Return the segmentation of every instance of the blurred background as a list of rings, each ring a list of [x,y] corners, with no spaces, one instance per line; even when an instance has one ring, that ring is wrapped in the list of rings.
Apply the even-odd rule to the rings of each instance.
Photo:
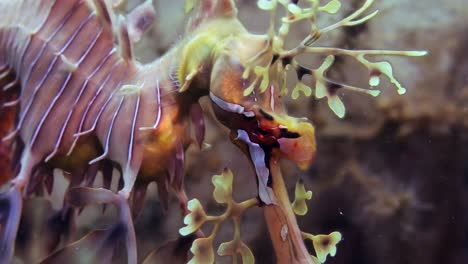
[[[401,97],[386,79],[380,85],[383,94],[376,98],[350,92],[339,94],[348,110],[344,119],[337,118],[324,102],[309,98],[287,101],[290,115],[308,118],[315,125],[318,149],[316,158],[310,170],[301,171],[292,164],[284,161],[283,170],[291,196],[298,179],[304,179],[307,188],[313,191],[308,214],[298,218],[301,229],[312,234],[326,234],[339,230],[345,238],[339,243],[336,257],[328,259],[326,263],[392,264],[396,263],[455,264],[468,263],[468,3],[464,0],[423,0],[419,1],[399,0],[377,0],[370,10],[381,10],[377,17],[362,25],[350,28],[341,28],[323,36],[317,45],[356,49],[429,50],[426,57],[372,57],[371,61],[389,60],[394,67],[395,76],[409,91]],[[189,198],[198,198],[210,214],[221,213],[223,208],[216,204],[212,197],[211,177],[229,166],[234,172],[234,194],[238,202],[256,196],[255,176],[246,158],[228,139],[228,132],[216,121],[206,100],[203,105],[206,116],[207,132],[205,147],[201,150],[195,147],[188,149],[186,185]],[[163,213],[157,200],[156,187],[151,185],[145,208],[136,223],[140,254],[145,255],[168,240],[176,238],[178,230],[183,224],[176,198],[172,196],[171,211]],[[182,36],[186,17],[183,11],[184,0],[154,0],[158,20],[151,31],[137,47],[137,56],[143,61],[150,61],[164,53]],[[242,237],[253,251],[258,263],[274,263],[274,255],[261,209],[255,208],[247,212],[242,220]],[[328,74],[332,79],[360,87],[368,87],[367,70],[349,58],[339,58]],[[255,0],[237,0],[240,18],[251,31],[261,33],[267,31],[268,13],[258,10]],[[322,15],[317,23],[322,27],[339,20],[361,5],[364,0],[341,0],[343,6],[337,15]],[[296,27],[290,37],[291,45],[298,44],[310,30],[305,25]],[[225,225],[218,242],[232,240],[232,226]],[[323,57],[303,57],[304,64],[319,65]],[[229,263],[230,259],[217,258],[217,263]],[[142,0],[130,0],[130,9]],[[100,219],[98,225],[105,225],[106,220]]]

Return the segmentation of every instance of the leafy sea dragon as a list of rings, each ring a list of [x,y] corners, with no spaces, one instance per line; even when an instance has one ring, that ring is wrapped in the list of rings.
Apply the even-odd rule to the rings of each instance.
[[[258,0],[257,4],[259,8],[270,12],[270,26],[266,35],[253,34],[236,25],[238,21],[235,15],[224,17],[219,21],[211,21],[207,23],[206,37],[194,38],[194,43],[206,47],[212,42],[216,44],[210,54],[215,59],[211,69],[210,96],[215,114],[219,121],[231,130],[230,138],[249,158],[255,170],[257,178],[259,203],[263,205],[265,218],[276,255],[278,263],[323,263],[329,253],[332,257],[336,252],[336,245],[342,236],[336,231],[327,236],[323,235],[314,236],[300,231],[293,213],[304,214],[307,210],[303,202],[311,197],[304,189],[303,184],[299,183],[296,187],[296,198],[292,208],[285,188],[278,162],[283,157],[294,161],[300,168],[306,170],[310,165],[316,152],[315,131],[310,122],[302,118],[295,118],[288,115],[280,97],[290,95],[294,100],[303,95],[308,97],[314,94],[316,99],[326,98],[330,109],[341,119],[345,114],[345,107],[338,95],[339,89],[362,93],[375,97],[381,93],[375,87],[379,85],[381,77],[386,77],[397,89],[398,94],[404,94],[406,90],[393,75],[393,70],[389,61],[372,62],[366,57],[374,55],[424,56],[426,51],[356,50],[314,46],[315,42],[324,34],[338,28],[359,25],[374,17],[379,11],[364,15],[374,1],[365,0],[360,8],[336,23],[320,29],[316,23],[318,14],[323,13],[335,14],[340,9],[341,3],[337,0],[331,0],[324,4],[317,0],[304,0],[305,7],[300,7],[297,0]],[[231,191],[229,185],[230,172],[226,172],[212,178],[215,186],[214,197],[217,202],[227,203],[229,209],[220,217],[207,217],[216,224],[210,238],[196,240],[192,249],[195,256],[191,263],[204,263],[213,261],[212,252],[207,250],[226,214],[232,217],[237,231],[239,231],[238,215],[233,208],[245,208],[244,203],[238,204],[231,200],[219,197],[222,189]],[[369,70],[369,90],[345,84],[331,79],[326,74],[333,64],[335,56],[349,56],[354,58]],[[301,21],[310,21],[310,32],[299,45],[291,49],[285,49],[285,43],[292,26]],[[221,244],[217,254],[224,255],[228,252],[234,256],[240,252],[245,264],[251,260],[244,245],[236,237],[233,241]],[[321,54],[327,55],[322,64],[314,69],[303,66],[296,58],[303,54]],[[180,231],[185,234],[194,230],[194,226],[201,226],[203,221],[195,223],[194,217],[188,216],[185,222],[190,223]],[[303,243],[303,239],[311,239],[318,257],[311,257]],[[287,88],[286,80],[288,72],[294,73],[297,77],[295,86],[291,89]],[[284,8],[286,15],[280,18],[280,26],[276,29],[278,8]],[[192,200],[193,215],[200,213],[201,208],[196,201]],[[313,82],[311,86],[303,82],[306,75],[312,76]],[[221,41],[217,37],[225,32],[231,33]],[[187,72],[197,72],[198,66],[193,70]],[[245,204],[256,204],[245,200]]]
[[[105,231],[95,231],[78,242],[70,243],[43,261],[56,262],[70,259],[82,241],[93,241],[94,261],[110,262],[116,239],[125,241],[128,263],[137,263],[137,252],[133,218],[142,206],[147,186],[151,182],[156,181],[163,204],[170,188],[174,191],[185,209],[187,200],[183,187],[184,151],[191,142],[191,130],[195,131],[195,142],[201,144],[204,134],[203,116],[197,99],[209,95],[218,120],[231,130],[231,139],[248,155],[256,172],[259,202],[265,206],[267,219],[278,213],[289,227],[288,245],[299,262],[311,261],[305,249],[283,185],[277,162],[282,155],[294,161],[302,168],[309,167],[315,152],[314,128],[308,121],[288,116],[280,97],[288,94],[285,84],[285,69],[295,69],[299,78],[298,86],[292,91],[293,98],[301,91],[310,96],[310,88],[299,81],[308,73],[316,78],[316,97],[328,97],[329,104],[340,117],[345,112],[336,94],[338,88],[358,90],[375,95],[374,91],[364,90],[332,82],[324,74],[333,61],[333,55],[352,55],[372,71],[372,85],[381,73],[395,82],[389,64],[369,62],[364,56],[375,54],[422,55],[414,52],[372,51],[351,51],[338,49],[310,47],[320,34],[335,28],[365,22],[371,15],[358,19],[373,1],[367,0],[361,9],[331,27],[321,30],[313,26],[311,34],[296,49],[284,50],[283,43],[290,26],[297,21],[307,19],[314,23],[317,12],[333,12],[337,7],[337,0],[320,7],[318,0],[308,0],[312,8],[301,9],[295,1],[258,1],[259,8],[272,12],[272,24],[267,35],[256,35],[248,32],[237,18],[237,10],[233,0],[197,0],[183,38],[163,56],[148,64],[141,64],[133,57],[133,45],[156,19],[151,1],[147,1],[125,16],[121,14],[126,1],[118,0],[0,0],[0,10],[6,17],[0,21],[0,82],[3,86],[0,99],[13,99],[3,103],[0,131],[11,130],[2,140],[0,165],[12,164],[10,175],[2,176],[8,185],[0,198],[0,263],[9,263],[13,256],[24,198],[53,188],[53,168],[60,168],[67,173],[70,183],[62,210],[58,215],[61,228],[49,230],[57,239],[45,246],[50,252],[58,247],[61,233],[69,234],[65,241],[73,242],[73,221],[78,208],[94,203],[117,205],[119,216],[114,226]],[[331,54],[319,69],[308,69],[300,65],[294,58],[303,53]],[[275,34],[274,15],[278,5],[286,7],[288,14],[283,20],[279,33]],[[113,167],[121,171],[119,191],[114,193],[109,188]],[[104,179],[103,188],[90,188],[98,170],[102,170]],[[284,244],[272,239],[279,261],[284,260]],[[277,235],[284,227],[268,220],[271,235]]]

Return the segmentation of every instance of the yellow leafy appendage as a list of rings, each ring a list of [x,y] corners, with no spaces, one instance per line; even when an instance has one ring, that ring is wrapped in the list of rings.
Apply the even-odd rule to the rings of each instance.
[[[298,99],[302,94],[309,98],[314,93],[316,100],[326,97],[330,108],[338,117],[343,118],[346,111],[345,107],[337,93],[338,89],[344,89],[368,94],[375,97],[379,95],[381,91],[374,89],[365,89],[338,82],[327,78],[326,73],[333,65],[335,56],[351,56],[369,70],[369,87],[377,87],[380,83],[380,76],[385,76],[397,89],[397,94],[403,94],[407,91],[394,76],[391,64],[387,61],[373,62],[369,61],[365,56],[380,55],[411,56],[425,56],[427,51],[361,50],[350,50],[338,48],[312,46],[321,35],[338,28],[343,27],[355,26],[366,22],[378,14],[378,10],[367,15],[363,15],[375,0],[366,0],[361,7],[346,17],[332,25],[320,29],[316,24],[317,16],[321,13],[336,14],[341,7],[341,2],[337,0],[332,0],[322,5],[319,0],[305,0],[306,7],[301,7],[289,0],[259,0],[257,4],[259,8],[271,12],[270,28],[268,32],[270,40],[265,51],[251,59],[245,66],[244,79],[252,73],[256,76],[254,80],[244,91],[245,96],[249,95],[256,90],[260,93],[266,91],[269,84],[272,79],[272,74],[278,79],[283,94],[289,93],[285,80],[287,71],[291,69],[297,73],[297,82],[290,94],[293,99]],[[292,25],[300,21],[310,21],[310,32],[298,46],[289,50],[284,48],[284,44]],[[328,55],[319,68],[313,69],[308,68],[300,64],[295,58],[302,54],[317,54]],[[282,6],[286,14],[281,19],[281,24],[278,30],[275,29],[277,8]],[[305,75],[310,75],[315,81],[313,87],[306,84],[302,80]],[[258,59],[264,56],[271,56],[270,62],[266,65],[258,65]]]

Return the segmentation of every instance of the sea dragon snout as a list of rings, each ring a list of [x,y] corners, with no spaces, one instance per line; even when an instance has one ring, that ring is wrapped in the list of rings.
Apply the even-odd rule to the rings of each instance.
[[[254,166],[258,178],[259,188],[259,196],[262,201],[267,204],[275,203],[275,199],[271,192],[269,185],[271,184],[270,163],[273,153],[283,156],[293,161],[302,169],[306,169],[311,163],[316,150],[314,129],[312,125],[306,121],[283,114],[278,114],[273,112],[269,113],[257,107],[250,111],[245,109],[240,105],[229,103],[210,93],[213,104],[214,111],[219,121],[231,129],[231,138],[235,144],[239,146],[250,158]]]
[[[270,187],[271,183],[270,163],[273,157],[278,158],[283,156],[297,163],[300,168],[305,169],[311,164],[315,151],[315,136],[313,126],[306,120],[289,116],[281,99],[280,82],[277,74],[265,73],[270,76],[267,85],[263,87],[263,92],[252,92],[246,96],[245,91],[252,87],[257,91],[263,84],[256,82],[253,76],[246,76],[246,67],[249,63],[264,64],[273,59],[271,54],[266,53],[261,56],[257,56],[270,44],[267,37],[244,32],[226,39],[223,43],[219,44],[213,53],[214,61],[211,74],[210,91],[209,95],[212,102],[215,115],[222,124],[231,130],[231,140],[244,151],[254,165],[259,187],[259,196],[263,203],[268,204],[275,203],[275,198]]]

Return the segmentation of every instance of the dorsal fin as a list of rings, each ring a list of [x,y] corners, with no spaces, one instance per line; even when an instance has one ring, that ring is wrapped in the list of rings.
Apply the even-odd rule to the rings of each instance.
[[[92,4],[96,12],[97,16],[103,20],[108,23],[111,23],[111,11],[106,3],[106,0],[91,0],[91,4]]]
[[[129,33],[128,30],[128,24],[126,19],[123,15],[119,15],[117,19],[117,35],[119,51],[121,58],[127,61],[131,60],[133,57],[133,53],[132,48],[133,45],[130,39]]]
[[[127,4],[127,0],[89,0],[89,2],[93,7],[98,17],[99,17],[106,23],[111,24],[119,47],[119,53],[122,59],[127,60],[131,60],[133,57],[133,44],[139,41],[144,33],[152,26],[155,20],[155,11],[153,5],[152,0],[147,0],[134,9],[126,16],[122,15],[126,8]]]

